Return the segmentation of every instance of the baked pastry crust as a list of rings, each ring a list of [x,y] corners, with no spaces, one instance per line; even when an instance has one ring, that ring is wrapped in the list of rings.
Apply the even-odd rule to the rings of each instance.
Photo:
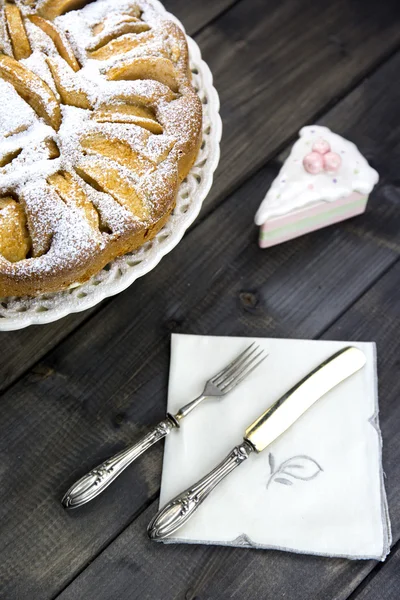
[[[7,3],[1,15],[0,102],[0,296],[19,296],[58,291],[89,278],[117,256],[133,250],[152,238],[164,225],[174,207],[179,184],[185,178],[194,162],[201,142],[202,109],[200,101],[191,84],[187,44],[184,32],[174,22],[165,20],[151,0],[97,0],[76,11],[70,10],[85,3],[74,0],[22,0],[15,4]]]

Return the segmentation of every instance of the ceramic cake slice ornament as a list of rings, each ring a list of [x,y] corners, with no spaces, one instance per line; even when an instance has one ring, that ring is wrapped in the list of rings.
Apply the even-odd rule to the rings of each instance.
[[[261,248],[266,248],[365,212],[369,195],[379,178],[378,174],[368,163],[353,143],[336,134],[326,127],[320,126],[308,126],[301,129],[298,140],[266,195],[257,212],[255,219],[256,224],[261,226],[259,244]]]

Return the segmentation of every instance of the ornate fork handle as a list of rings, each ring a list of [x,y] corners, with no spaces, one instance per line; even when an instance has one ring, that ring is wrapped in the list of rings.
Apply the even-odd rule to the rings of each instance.
[[[122,472],[126,468],[137,458],[151,446],[165,437],[177,425],[168,417],[152,429],[138,442],[115,455],[88,473],[72,485],[63,498],[61,503],[68,508],[74,508],[82,505],[88,502],[103,492]]]
[[[160,540],[170,535],[182,526],[195,512],[203,501],[207,498],[210,493],[225,477],[245,460],[255,450],[247,441],[243,441],[240,445],[236,446],[226,458],[215,468],[207,475],[198,482],[177,496],[165,506],[162,510],[157,513],[148,526],[148,534],[151,539]]]

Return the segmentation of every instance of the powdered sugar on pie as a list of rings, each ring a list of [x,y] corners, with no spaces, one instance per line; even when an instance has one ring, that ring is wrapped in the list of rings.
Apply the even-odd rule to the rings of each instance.
[[[155,235],[165,222],[174,205],[178,186],[193,164],[201,138],[201,104],[190,83],[187,48],[184,33],[174,22],[164,20],[152,1],[98,0],[79,10],[56,15],[62,4],[66,9],[75,2],[43,0],[13,5],[19,12],[23,30],[16,28],[5,10],[0,17],[10,45],[4,43],[0,61],[0,198],[8,201],[0,205],[0,259],[0,296],[29,294],[62,289],[74,282],[85,280],[116,256],[134,249]],[[14,236],[16,244],[21,237],[30,241],[24,257],[16,252],[6,230],[11,208],[14,204],[13,219],[20,215],[19,227],[21,236]],[[15,55],[19,43],[28,56],[16,60]]]

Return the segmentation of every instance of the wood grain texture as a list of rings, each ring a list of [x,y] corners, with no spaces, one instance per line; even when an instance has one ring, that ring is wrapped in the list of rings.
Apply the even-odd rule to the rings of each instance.
[[[385,485],[388,499],[390,516],[392,523],[393,543],[397,542],[400,538],[400,504],[399,500],[400,486],[400,449],[398,441],[398,433],[400,429],[400,404],[398,400],[400,393],[400,380],[399,376],[400,360],[400,262],[398,261],[361,300],[354,305],[341,319],[323,334],[323,339],[343,340],[343,332],[352,331],[349,339],[362,340],[374,340],[377,345],[380,418],[380,423],[383,440],[383,463],[386,476]]]
[[[397,47],[400,41],[400,3],[396,0],[387,0],[383,2],[356,0],[339,0],[324,3],[305,0],[298,2],[291,0],[251,0],[251,2],[241,2],[225,14],[196,38],[214,76],[215,84],[220,93],[222,118],[224,127],[221,161],[214,184],[205,204],[205,212],[283,147],[300,127],[311,121],[364,76],[369,70]]]
[[[380,145],[374,164],[383,174],[382,184],[373,195],[366,215],[263,252],[257,247],[252,215],[280,165],[276,162],[262,170],[186,237],[179,250],[169,255],[158,268],[116,298],[7,392],[0,403],[1,458],[0,515],[2,544],[0,550],[0,595],[8,599],[52,598],[141,512],[158,491],[162,448],[156,447],[130,468],[110,490],[91,505],[69,514],[58,503],[64,491],[77,477],[144,432],[147,426],[163,417],[167,379],[169,335],[172,330],[199,333],[301,337],[318,337],[398,260],[400,219],[397,168],[400,152],[400,130],[395,127],[398,103],[396,87],[391,85],[400,64],[398,55],[323,120],[343,134],[369,141],[371,150]],[[308,557],[297,558],[300,571]],[[335,590],[340,579],[333,579],[332,585]],[[363,577],[357,573],[351,585]],[[165,554],[157,568],[162,570]]]
[[[221,98],[224,127],[221,162],[214,185],[206,203],[206,211],[210,210],[241,182],[268,160],[296,134],[298,129],[358,81],[400,42],[400,28],[396,25],[400,14],[400,4],[395,0],[376,2],[361,0],[337,0],[331,3],[320,3],[304,0],[300,3],[292,0],[247,0],[236,4],[199,35],[196,39],[215,76],[215,82]],[[7,349],[7,361],[0,362],[0,391],[10,384],[90,316],[87,311],[51,325],[8,333],[0,333],[0,339]],[[190,35],[202,27],[228,6],[228,0],[193,2],[181,0],[169,0],[165,6],[180,17]],[[358,127],[348,127],[350,132],[362,136]],[[347,124],[344,116],[343,132]],[[356,122],[358,116],[351,112]]]
[[[3,347],[7,349],[7,359],[0,362],[0,394],[28,369],[32,367],[43,356],[52,349],[62,340],[66,338],[70,333],[76,329],[96,311],[96,308],[84,312],[70,315],[65,318],[50,324],[43,326],[33,326],[26,329],[8,332],[0,332],[0,342]]]
[[[238,0],[203,0],[199,1],[177,0],[164,0],[163,3],[167,10],[176,16],[184,25],[187,32],[192,36],[207,25],[212,21],[218,18],[219,15],[231,7]]]
[[[59,600],[107,600],[111,597],[123,599],[127,598],[148,600],[159,597],[168,600],[177,598],[219,600],[275,599],[296,600],[345,600],[375,566],[376,561],[354,561],[299,555],[291,553],[193,545],[163,545],[152,542],[147,538],[146,527],[158,505],[154,503],[59,596]],[[330,328],[324,334],[324,339],[376,340],[378,347],[380,382],[380,414],[384,443],[384,461],[394,537],[400,536],[400,509],[393,509],[400,490],[400,452],[395,441],[400,425],[398,362],[400,343],[397,333],[400,327],[400,263],[398,262]],[[388,591],[395,589],[392,577],[387,587]],[[384,598],[388,597],[370,595],[367,599]],[[379,315],[372,308],[380,306]],[[391,439],[396,447],[391,447]]]
[[[375,569],[368,578],[360,586],[348,600],[398,600],[400,587],[400,548],[398,544],[397,547],[391,554],[384,565],[378,565],[375,576],[371,577],[375,573]]]

